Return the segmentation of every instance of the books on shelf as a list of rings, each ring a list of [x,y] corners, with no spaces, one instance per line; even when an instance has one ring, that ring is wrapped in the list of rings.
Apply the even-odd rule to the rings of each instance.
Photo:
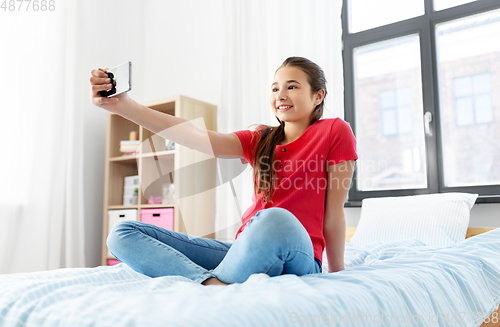
[[[140,144],[140,141],[138,140],[132,140],[134,141],[127,140],[124,140],[120,141],[120,152],[127,153],[135,153],[137,149]]]

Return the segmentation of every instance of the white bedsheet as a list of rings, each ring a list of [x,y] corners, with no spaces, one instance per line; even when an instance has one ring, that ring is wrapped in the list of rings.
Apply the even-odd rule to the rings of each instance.
[[[235,284],[228,286],[202,286],[182,277],[163,277],[153,279],[135,272],[123,264],[111,267],[66,269],[24,274],[0,275],[0,326],[254,326],[479,326],[484,318],[497,309],[500,302],[500,228],[451,246],[438,248],[426,246],[416,240],[401,241],[388,244],[373,243],[362,248],[346,243],[346,270],[332,274],[323,273],[299,277],[292,275],[277,276],[254,284]]]

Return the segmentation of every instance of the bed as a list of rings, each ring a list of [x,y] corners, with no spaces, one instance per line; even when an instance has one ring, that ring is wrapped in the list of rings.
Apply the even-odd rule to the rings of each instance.
[[[0,327],[35,326],[114,326],[322,326],[329,325],[352,326],[447,326],[488,327],[499,326],[500,282],[500,228],[469,227],[470,211],[478,194],[449,193],[390,198],[363,199],[360,218],[356,228],[346,228],[345,270],[329,274],[327,258],[323,254],[323,272],[304,276],[283,275],[247,283],[224,286],[203,286],[181,276],[151,278],[134,271],[124,264],[91,268],[68,268],[41,272],[0,275]]]
[[[469,227],[466,240],[448,247],[432,247],[412,238],[389,243],[375,243],[361,247],[346,242],[345,257],[345,270],[334,274],[325,273],[303,276],[281,275],[251,284],[233,284],[229,286],[204,286],[179,276],[152,278],[136,273],[124,264],[91,268],[68,268],[42,272],[0,275],[0,326],[247,326],[283,326],[294,325],[321,326],[327,325],[360,326],[495,326],[500,300],[500,229]],[[345,240],[349,241],[355,229],[348,227]]]

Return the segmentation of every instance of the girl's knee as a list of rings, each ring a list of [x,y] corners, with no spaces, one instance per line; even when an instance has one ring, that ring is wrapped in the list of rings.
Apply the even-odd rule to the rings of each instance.
[[[252,221],[260,220],[265,221],[264,225],[268,228],[272,226],[275,227],[282,227],[291,224],[295,224],[296,222],[300,223],[296,217],[291,212],[283,208],[276,207],[264,209],[258,212],[256,216],[252,218]]]
[[[255,223],[253,227],[261,237],[266,237],[270,239],[283,238],[295,238],[304,233],[305,232],[308,236],[307,232],[299,220],[289,211],[285,209],[276,207],[277,208],[270,208],[259,211],[256,216],[252,218],[252,223]]]
[[[135,230],[134,229],[140,223],[136,221],[122,221],[117,224],[109,231],[108,236],[106,240],[106,244],[108,248],[112,251],[117,249],[122,241],[124,236]]]

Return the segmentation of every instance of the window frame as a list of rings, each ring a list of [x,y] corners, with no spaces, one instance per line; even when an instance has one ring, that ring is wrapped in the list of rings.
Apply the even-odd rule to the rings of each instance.
[[[488,79],[490,84],[490,91],[486,93],[478,93],[480,94],[474,92],[470,95],[466,96],[456,96],[455,91],[453,89],[454,107],[454,111],[456,115],[455,123],[457,127],[465,127],[473,125],[491,124],[495,122],[493,116],[491,121],[485,122],[477,122],[477,113],[478,109],[475,102],[477,96],[484,95],[488,95],[492,100],[492,95],[491,78],[490,73],[487,73],[489,77]],[[474,121],[470,124],[462,125],[458,123],[458,115],[457,100],[464,98],[470,98],[472,103],[472,112]],[[485,73],[478,74],[463,76],[458,78],[470,78],[473,84],[473,77],[480,75],[484,75]],[[490,106],[491,113],[494,114],[492,106]]]
[[[393,92],[395,95],[395,105],[392,107],[385,107],[380,104],[381,118],[380,122],[381,126],[381,133],[383,137],[392,137],[411,133],[411,131],[401,131],[400,116],[403,111],[408,111],[409,106],[404,106],[405,109],[402,109],[398,102],[399,100],[399,92],[409,88],[404,88],[398,87],[398,88],[386,90],[379,93],[379,100],[382,93]],[[395,124],[396,128],[396,132],[391,134],[387,134],[384,130],[384,111],[394,111],[395,113],[396,120]],[[413,128],[410,124],[411,129]],[[382,103],[382,101],[379,102]],[[410,95],[411,97],[411,92]]]
[[[395,196],[404,196],[434,193],[459,192],[476,193],[480,195],[475,203],[500,203],[500,185],[486,185],[455,187],[448,187],[444,186],[442,141],[441,137],[439,103],[435,30],[436,25],[446,22],[494,10],[500,9],[500,2],[496,0],[479,0],[438,11],[433,11],[433,0],[423,0],[425,9],[424,14],[413,18],[354,33],[349,33],[348,22],[348,16],[349,0],[343,0],[341,17],[342,23],[342,39],[343,47],[342,51],[344,74],[344,116],[346,121],[350,123],[354,133],[356,136],[355,115],[355,96],[353,54],[354,48],[399,37],[416,34],[420,37],[420,48],[423,107],[422,119],[425,112],[430,112],[432,116],[431,129],[432,135],[425,134],[425,138],[427,173],[427,188],[417,189],[405,189],[374,191],[358,191],[357,186],[357,172],[355,168],[348,199],[345,206],[359,206],[364,198]]]

